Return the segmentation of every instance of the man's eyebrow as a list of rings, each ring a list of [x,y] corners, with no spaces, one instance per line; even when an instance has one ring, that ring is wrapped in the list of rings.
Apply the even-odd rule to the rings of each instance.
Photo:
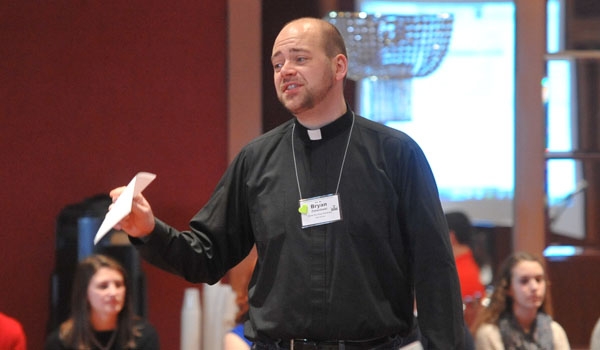
[[[292,48],[288,50],[286,50],[290,53],[307,53],[311,52],[307,49],[299,48]],[[277,50],[271,57],[272,59],[283,54],[282,50]]]
[[[276,51],[278,52],[273,53],[271,57],[271,61],[272,60],[277,57],[282,55],[282,52],[280,51]]]

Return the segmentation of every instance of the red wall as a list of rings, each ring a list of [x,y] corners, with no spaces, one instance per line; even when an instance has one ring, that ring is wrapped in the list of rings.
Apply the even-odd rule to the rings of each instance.
[[[27,334],[30,349],[42,349],[49,307],[49,280],[54,264],[55,217],[64,206],[127,183],[136,172],[141,170],[154,172],[159,176],[145,192],[158,216],[180,228],[186,228],[188,220],[207,199],[227,164],[226,113],[226,1],[167,1],[157,0],[104,2],[106,1],[3,1],[0,5],[0,137],[1,187],[0,214],[2,251],[0,269],[0,310],[20,320]],[[183,289],[191,284],[143,263],[148,282],[149,319],[159,330],[163,349],[179,348],[179,320]]]

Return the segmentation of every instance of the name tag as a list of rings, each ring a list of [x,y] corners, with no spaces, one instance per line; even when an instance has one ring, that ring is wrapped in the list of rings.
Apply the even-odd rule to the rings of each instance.
[[[339,200],[339,194],[329,194],[331,195],[320,196],[307,199],[301,199],[299,202],[300,206],[298,211],[301,213],[302,228],[319,225],[327,224],[333,222],[342,220],[341,210]]]

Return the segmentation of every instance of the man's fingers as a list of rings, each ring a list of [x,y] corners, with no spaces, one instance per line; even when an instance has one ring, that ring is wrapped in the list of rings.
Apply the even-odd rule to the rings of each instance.
[[[113,204],[125,189],[126,187],[126,186],[121,186],[110,191],[109,196],[112,198]]]

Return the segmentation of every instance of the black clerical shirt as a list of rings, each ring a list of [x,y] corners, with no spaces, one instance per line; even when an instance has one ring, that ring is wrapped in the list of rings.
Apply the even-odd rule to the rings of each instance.
[[[158,220],[155,230],[144,242],[134,240],[143,256],[152,263],[178,274],[190,281],[214,283],[245,257],[256,242],[259,260],[249,287],[250,312],[245,332],[251,338],[279,339],[302,338],[316,340],[342,339],[347,340],[367,339],[396,334],[407,335],[412,327],[414,290],[417,297],[420,331],[427,337],[432,348],[461,348],[463,332],[462,307],[459,286],[445,221],[433,175],[424,154],[416,143],[404,133],[355,115],[350,111],[334,122],[320,129],[321,139],[312,141],[306,129],[295,120],[291,120],[259,137],[246,146],[228,168],[205,207],[192,218],[189,231],[180,232]],[[299,211],[300,192],[307,198],[335,193],[338,181],[342,220],[327,224],[303,228]],[[347,144],[348,148],[343,169],[341,169]]]

